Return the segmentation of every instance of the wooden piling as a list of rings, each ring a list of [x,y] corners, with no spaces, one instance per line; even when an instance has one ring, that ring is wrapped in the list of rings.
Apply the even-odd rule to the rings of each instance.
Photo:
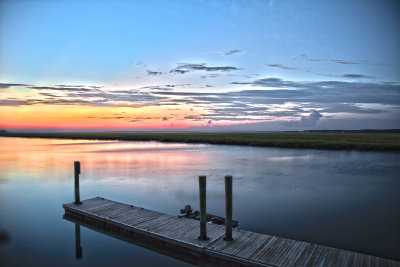
[[[225,190],[226,210],[226,218],[225,222],[226,228],[226,234],[224,240],[228,241],[232,241],[233,240],[232,235],[232,176],[228,175],[226,176],[225,177]]]
[[[208,239],[207,234],[206,223],[207,225],[206,216],[206,176],[199,176],[199,185],[200,205],[200,234],[199,239],[202,240],[206,240]]]
[[[81,204],[80,200],[79,183],[80,166],[80,162],[79,161],[75,161],[74,164],[74,173],[75,177],[74,181],[75,189],[75,204]]]
[[[82,259],[82,251],[81,242],[80,225],[77,223],[75,223],[75,237],[76,255],[76,259]]]

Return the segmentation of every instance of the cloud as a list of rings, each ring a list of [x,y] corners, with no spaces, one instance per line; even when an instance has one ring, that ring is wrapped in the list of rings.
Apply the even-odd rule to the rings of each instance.
[[[142,61],[138,61],[134,64],[137,66],[143,67],[147,67],[147,65]]]
[[[164,74],[161,72],[147,70],[147,75],[154,76],[158,76]]]
[[[338,59],[317,59],[308,57],[306,54],[300,54],[299,56],[294,58],[294,60],[301,59],[311,62],[321,62],[319,61],[329,62],[337,64],[346,65],[356,65],[361,64],[383,67],[387,65],[381,63],[373,62],[366,60],[361,60],[353,61]]]
[[[312,121],[317,121],[322,112],[327,116],[337,116],[342,113],[362,114],[367,115],[382,114],[392,112],[395,108],[400,109],[400,85],[396,83],[371,83],[332,81],[312,82],[303,82],[284,80],[272,77],[246,82],[232,82],[236,84],[242,84],[259,87],[255,89],[248,88],[244,90],[223,92],[182,92],[178,91],[166,92],[160,92],[163,96],[168,97],[171,101],[199,107],[207,111],[200,115],[204,120],[225,121],[262,121],[280,118],[287,120],[299,120],[296,125],[312,125]],[[316,110],[304,118],[304,114],[311,110]]]
[[[232,66],[206,66],[206,63],[197,64],[181,63],[175,68],[171,70],[170,69],[170,73],[182,74],[193,71],[208,71],[206,72],[217,71],[226,72],[238,70],[240,69]]]
[[[104,119],[127,119],[127,117],[121,116],[103,116],[99,117],[95,116],[89,116],[85,118],[89,118]]]
[[[347,82],[334,80],[328,81],[313,82],[285,80],[275,77],[267,77],[244,82],[237,81],[230,84],[244,85],[245,89],[227,91],[215,90],[211,92],[188,90],[184,85],[150,85],[138,88],[122,90],[111,90],[99,87],[95,89],[91,86],[70,86],[66,85],[42,86],[27,86],[38,91],[35,97],[32,93],[25,97],[11,97],[1,100],[0,105],[16,106],[27,105],[78,105],[112,107],[124,107],[173,106],[185,105],[185,110],[194,109],[202,113],[179,117],[184,120],[203,121],[205,125],[208,121],[241,122],[256,122],[276,120],[293,121],[284,127],[294,127],[302,125],[312,125],[327,118],[345,116],[391,116],[400,110],[400,83],[361,82],[356,80]],[[115,114],[115,117],[125,118],[125,114]],[[167,116],[156,118],[164,121],[168,120]],[[136,117],[127,119],[141,119]]]
[[[22,84],[6,83],[0,83],[0,89],[7,89],[11,87],[17,86],[21,86],[26,87],[24,86],[28,86],[30,85]]]
[[[223,55],[227,56],[243,52],[244,51],[240,50],[234,49],[235,50],[231,50],[223,52],[222,51]]]
[[[292,126],[297,127],[310,127],[315,126],[315,125],[323,116],[322,114],[315,110],[311,110],[313,111],[307,116],[303,116],[299,119],[301,120],[292,120],[284,122],[282,122],[284,125],[292,127]]]
[[[28,101],[22,100],[12,100],[6,99],[8,100],[0,100],[0,106],[14,106],[27,105],[28,103]]]
[[[358,74],[346,74],[341,76],[344,78],[353,79],[372,79],[375,77],[369,76]]]
[[[185,116],[184,119],[196,121],[199,121],[203,119],[201,116],[197,115],[187,115],[189,116]]]
[[[74,86],[60,85],[58,86],[28,86],[29,89],[38,90],[44,90],[63,91],[68,91],[73,92],[71,91],[84,92],[93,91],[97,90],[97,88],[81,86]]]
[[[191,70],[187,70],[179,69],[175,68],[175,69],[170,70],[170,73],[180,74],[184,74],[190,71]]]
[[[252,84],[252,82],[232,82],[229,84],[238,85],[245,85]]]
[[[290,67],[279,64],[267,64],[266,66],[273,68],[277,68],[287,70],[297,70],[297,68]]]
[[[316,59],[308,57],[306,54],[301,54],[300,53],[299,58],[302,59],[312,62],[317,62],[321,61],[320,59]]]
[[[351,65],[360,64],[360,63],[353,61],[349,61],[337,59],[331,59],[330,61],[334,63],[345,65]]]

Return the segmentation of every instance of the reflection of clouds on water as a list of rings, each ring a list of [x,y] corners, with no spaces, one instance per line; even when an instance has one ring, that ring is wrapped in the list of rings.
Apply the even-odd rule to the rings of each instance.
[[[68,146],[85,145],[106,145],[116,143],[120,143],[117,141],[102,141],[92,140],[89,142],[79,142],[82,140],[78,140],[75,142],[68,142],[69,140],[65,140],[65,141],[69,143],[65,143],[47,144],[39,144],[39,146]]]
[[[314,157],[314,155],[295,155],[291,156],[283,156],[269,157],[265,158],[270,161],[286,161],[303,160],[308,160]]]
[[[73,162],[78,159],[81,163],[81,198],[100,196],[175,215],[186,204],[191,204],[194,209],[198,209],[198,175],[207,175],[207,206],[210,212],[219,215],[224,215],[224,175],[233,175],[234,217],[240,220],[244,229],[275,234],[281,233],[313,242],[328,242],[339,247],[346,247],[345,240],[352,243],[354,247],[371,244],[371,239],[364,237],[365,231],[357,230],[360,224],[365,223],[376,231],[384,231],[387,235],[379,235],[390,241],[397,228],[380,229],[383,224],[370,223],[378,211],[381,221],[392,221],[400,225],[400,217],[395,211],[398,207],[400,182],[396,175],[400,172],[400,154],[371,152],[287,149],[218,145],[147,142],[38,139],[0,138],[0,176],[0,196],[5,200],[9,199],[28,202],[32,202],[32,195],[45,207],[55,205],[54,210],[61,210],[59,196],[64,196],[63,201],[68,201],[73,198]],[[346,223],[345,228],[339,224],[355,210],[359,211],[360,217]],[[26,213],[29,206],[20,205],[21,209]],[[38,222],[32,219],[31,223],[37,226],[43,221]],[[309,225],[315,223],[318,227],[310,230]],[[350,227],[354,232],[346,231]],[[326,228],[333,229],[332,233]]]

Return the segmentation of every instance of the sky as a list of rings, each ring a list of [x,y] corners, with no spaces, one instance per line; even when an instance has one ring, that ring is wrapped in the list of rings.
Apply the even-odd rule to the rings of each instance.
[[[379,0],[297,1],[146,1],[11,0],[0,0],[0,129],[13,130],[154,130],[177,131],[292,131],[314,129],[391,129],[400,127],[400,1]]]

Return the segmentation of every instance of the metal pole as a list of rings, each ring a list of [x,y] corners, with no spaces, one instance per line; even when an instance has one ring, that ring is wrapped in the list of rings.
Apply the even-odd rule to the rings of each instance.
[[[81,204],[80,200],[79,183],[80,166],[80,162],[79,161],[75,161],[74,164],[75,183],[75,204]]]
[[[229,176],[225,176],[225,189],[226,209],[226,218],[225,222],[226,228],[226,235],[224,239],[224,240],[229,241],[233,240],[232,235],[232,176],[228,175]]]
[[[200,203],[200,234],[199,239],[202,240],[206,240],[209,238],[207,237],[206,222],[206,176],[199,176],[199,183]]]

